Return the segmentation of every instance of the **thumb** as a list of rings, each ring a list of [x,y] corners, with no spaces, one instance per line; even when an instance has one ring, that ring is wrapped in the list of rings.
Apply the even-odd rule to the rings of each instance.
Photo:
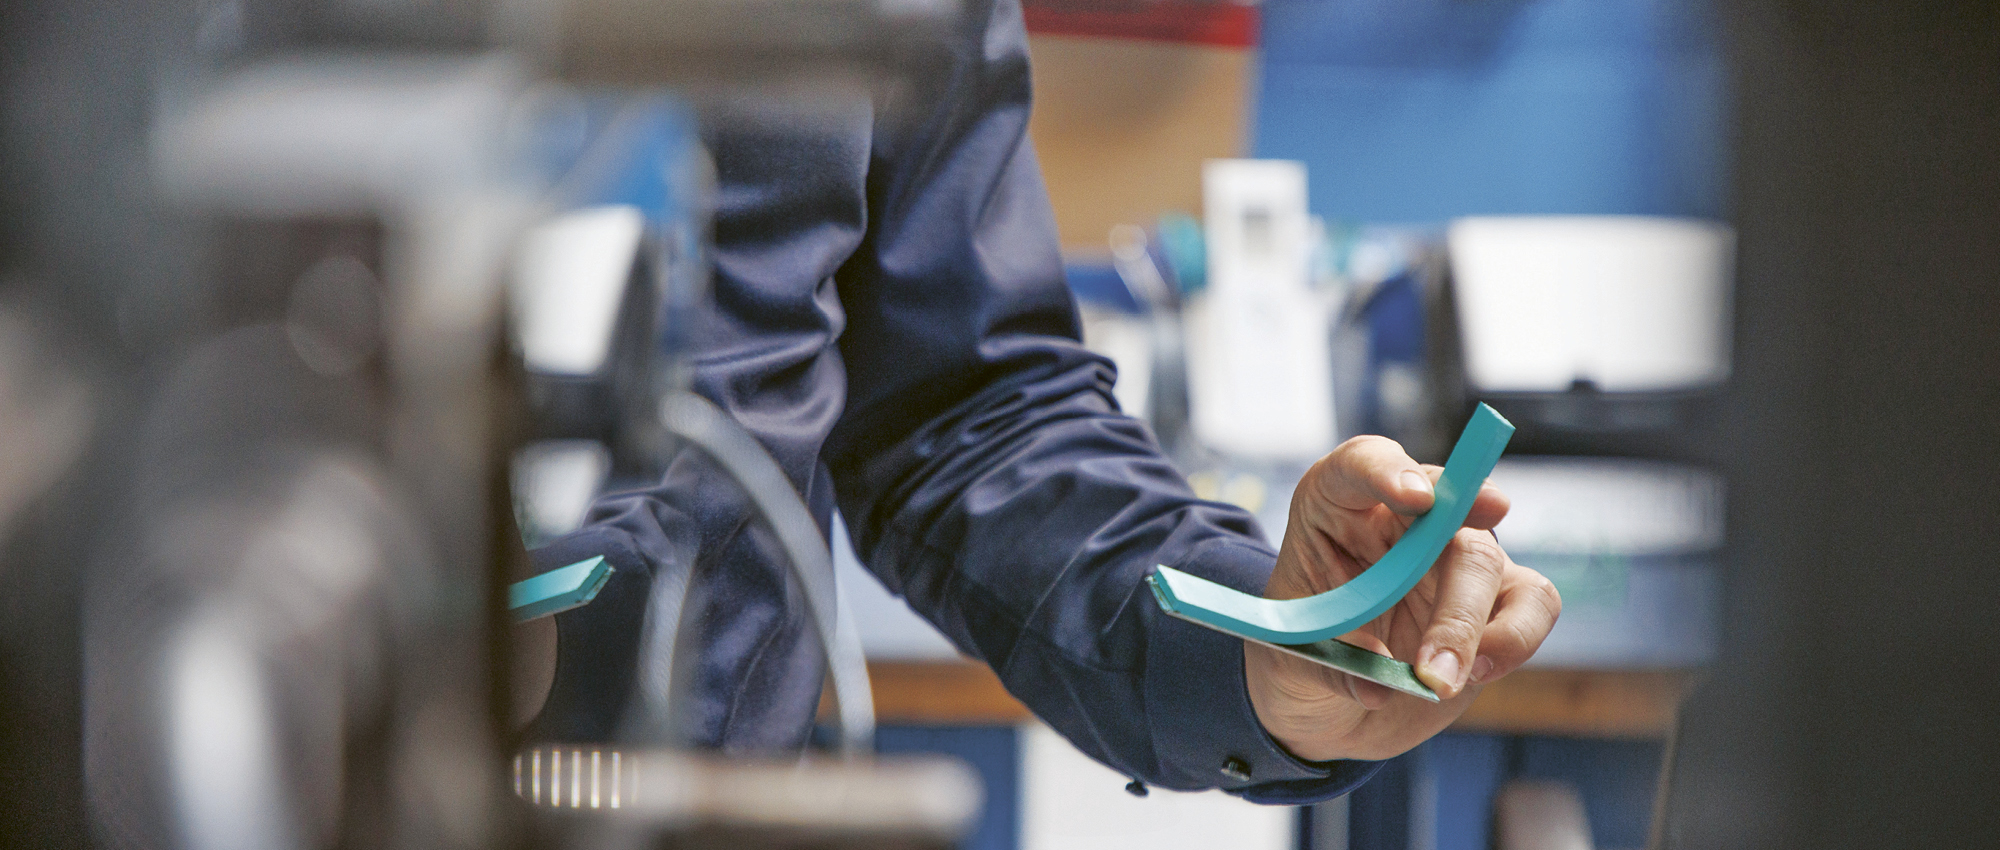
[[[1506,558],[1489,533],[1468,529],[1457,532],[1433,569],[1438,578],[1435,601],[1417,657],[1416,672],[1420,678],[1443,698],[1456,697],[1467,683],[1482,637],[1500,589]]]

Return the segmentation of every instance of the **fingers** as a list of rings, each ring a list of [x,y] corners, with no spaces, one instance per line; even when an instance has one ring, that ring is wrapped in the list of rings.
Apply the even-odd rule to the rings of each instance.
[[[1490,482],[1484,482],[1464,523],[1464,527],[1490,530],[1499,524],[1510,510],[1511,502],[1507,496]],[[1433,484],[1442,477],[1444,468],[1425,464],[1424,469]]]
[[[1364,567],[1379,559],[1401,536],[1413,517],[1426,513],[1435,503],[1435,482],[1443,475],[1440,467],[1417,464],[1396,442],[1377,435],[1351,438],[1313,466],[1298,487],[1292,507],[1292,525],[1287,531],[1287,546],[1310,530]],[[1509,499],[1496,488],[1482,483],[1463,525],[1488,531],[1504,519],[1510,507]]]
[[[1339,507],[1351,510],[1365,510],[1382,503],[1401,515],[1417,515],[1429,510],[1434,501],[1433,476],[1408,456],[1397,442],[1378,436],[1360,436],[1346,441],[1318,463],[1309,474],[1313,477],[1319,494]]]
[[[1432,570],[1438,581],[1435,602],[1417,655],[1416,674],[1443,698],[1455,697],[1464,689],[1478,655],[1482,636],[1493,613],[1508,560],[1489,532],[1463,528],[1456,534]]]
[[[1537,650],[1552,629],[1560,614],[1562,603],[1555,586],[1534,570],[1510,563],[1504,575],[1493,616],[1484,629],[1470,679],[1471,684],[1483,684],[1508,674],[1526,662]]]
[[[1509,512],[1511,505],[1510,501],[1504,493],[1490,484],[1483,484],[1464,523],[1465,527],[1489,531],[1498,525]]]
[[[1309,472],[1319,495],[1338,506],[1350,510],[1365,510],[1382,503],[1398,514],[1415,517],[1430,509],[1435,499],[1435,483],[1442,475],[1442,467],[1415,463],[1395,440],[1373,435],[1352,438],[1335,449]],[[1490,484],[1483,484],[1465,523],[1471,528],[1491,529],[1503,519],[1511,505],[1506,495]]]

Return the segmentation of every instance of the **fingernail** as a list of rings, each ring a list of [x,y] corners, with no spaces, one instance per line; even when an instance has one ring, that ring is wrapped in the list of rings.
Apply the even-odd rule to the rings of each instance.
[[[1408,490],[1428,495],[1434,494],[1434,489],[1428,477],[1416,471],[1405,471],[1400,478],[1402,485]]]
[[[1461,664],[1456,654],[1449,650],[1437,650],[1425,665],[1436,681],[1447,683],[1454,689],[1461,685],[1460,678]]]
[[[1479,656],[1475,660],[1471,670],[1470,682],[1476,684],[1483,683],[1493,670],[1495,665],[1489,657]]]

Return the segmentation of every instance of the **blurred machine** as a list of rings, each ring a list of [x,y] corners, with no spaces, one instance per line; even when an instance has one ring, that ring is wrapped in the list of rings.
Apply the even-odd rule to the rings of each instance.
[[[141,413],[118,436],[134,448],[95,489],[118,495],[112,517],[99,517],[84,589],[85,779],[92,831],[105,846],[205,848],[596,846],[949,846],[977,811],[977,780],[948,759],[872,759],[868,684],[851,625],[840,620],[825,540],[776,466],[736,423],[683,388],[681,314],[704,294],[711,181],[697,123],[731,103],[773,109],[829,90],[867,93],[907,69],[908,53],[953,20],[951,2],[697,0],[382,4],[249,0],[207,5],[152,71],[157,97],[135,167],[187,238],[172,247],[191,271],[144,306],[127,297],[115,322],[132,340],[159,340],[111,367]],[[689,652],[678,603],[687,579],[656,581],[642,644],[644,678],[617,745],[512,747],[505,587],[526,569],[516,527],[516,487],[588,490],[608,467],[639,475],[676,439],[707,453],[742,483],[784,545],[828,655],[842,758],[743,764],[678,749],[673,686]],[[526,532],[562,523],[526,512]],[[568,451],[567,474],[545,462]]]
[[[1721,477],[1683,448],[1684,435],[1705,414],[1729,376],[1734,234],[1728,226],[1703,220],[1634,216],[1518,216],[1469,218],[1454,222],[1446,235],[1465,393],[1508,412],[1521,427],[1524,450],[1541,456],[1512,456],[1492,476],[1519,506],[1501,532],[1516,559],[1547,574],[1565,596],[1564,616],[1535,660],[1537,665],[1595,669],[1696,668],[1715,659],[1725,494]]]
[[[1489,402],[1523,426],[1522,438],[1542,451],[1567,454],[1684,455],[1687,427],[1710,414],[1731,370],[1732,290],[1735,237],[1729,226],[1708,220],[1646,216],[1497,216],[1459,219],[1447,233],[1460,360],[1469,395]]]

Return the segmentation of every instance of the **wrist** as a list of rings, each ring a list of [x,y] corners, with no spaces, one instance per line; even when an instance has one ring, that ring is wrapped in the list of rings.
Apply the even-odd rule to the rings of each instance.
[[[1325,700],[1338,699],[1327,687],[1320,695],[1287,694],[1287,683],[1296,673],[1286,669],[1300,660],[1261,644],[1243,641],[1245,685],[1257,721],[1277,745],[1294,758],[1309,762],[1326,762],[1352,757],[1335,746],[1328,726],[1337,719],[1326,710]]]

